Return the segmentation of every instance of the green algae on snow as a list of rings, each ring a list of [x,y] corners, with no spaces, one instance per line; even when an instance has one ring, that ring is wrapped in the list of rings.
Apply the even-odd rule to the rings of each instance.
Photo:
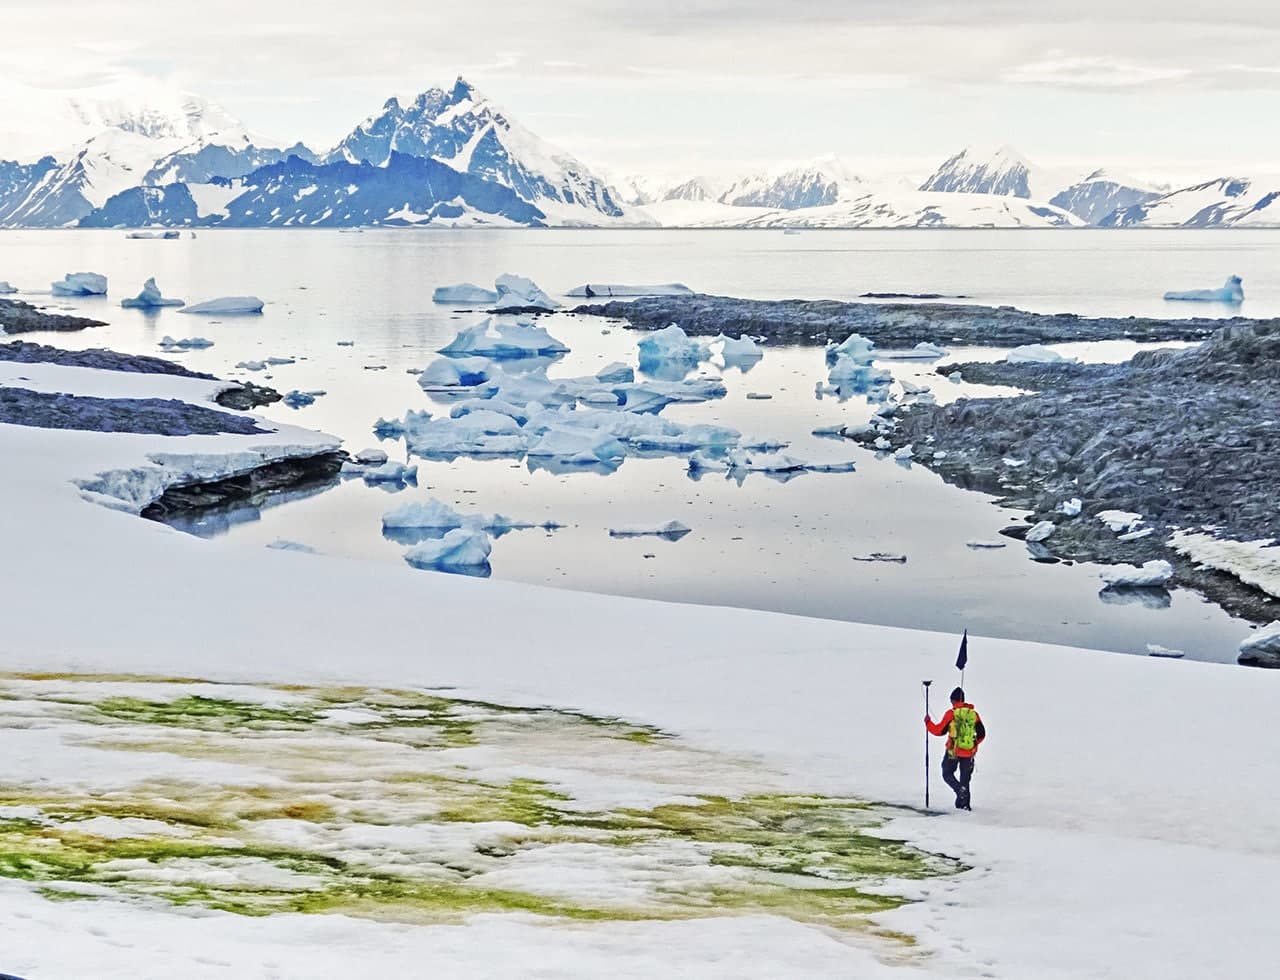
[[[54,703],[54,723],[73,727],[77,741],[99,752],[150,753],[191,769],[191,777],[154,776],[95,793],[69,786],[0,786],[0,876],[25,880],[56,899],[117,899],[207,908],[247,915],[332,912],[404,922],[452,921],[479,912],[513,912],[580,921],[691,918],[762,912],[838,928],[877,932],[866,916],[902,905],[891,883],[964,870],[955,862],[868,832],[884,823],[886,811],[864,801],[735,789],[768,780],[745,763],[688,748],[668,733],[618,719],[543,708],[515,707],[407,690],[271,685],[236,699],[234,686],[168,678],[151,683],[130,676],[27,675],[0,679],[0,728],[22,723],[24,704]],[[612,806],[575,798],[568,785],[600,778],[639,785],[654,806]],[[560,869],[587,861],[606,885],[578,895],[559,882]]]

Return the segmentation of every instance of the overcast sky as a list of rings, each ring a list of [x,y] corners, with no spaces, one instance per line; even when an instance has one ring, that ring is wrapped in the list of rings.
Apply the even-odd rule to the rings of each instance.
[[[1145,177],[1192,177],[1280,170],[1280,4],[1273,0],[1019,0],[360,0],[199,0],[4,0],[0,78],[40,87],[81,87],[136,73],[171,81],[220,103],[260,133],[327,146],[393,94],[409,94],[463,75],[539,134],[590,162],[618,172],[701,172],[836,153],[866,170],[923,172],[964,145],[1010,143],[1035,161],[1052,164],[1103,164]]]

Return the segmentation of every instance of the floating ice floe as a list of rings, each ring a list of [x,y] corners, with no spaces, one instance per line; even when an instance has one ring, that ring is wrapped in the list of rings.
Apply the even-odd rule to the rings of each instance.
[[[476,357],[443,357],[431,363],[418,377],[418,385],[426,392],[439,392],[474,387],[488,382],[491,365],[485,359]]]
[[[17,287],[12,286],[8,281],[0,280],[0,295],[6,295],[18,292]]]
[[[482,530],[470,528],[454,528],[438,539],[428,539],[409,549],[404,556],[406,562],[417,568],[446,571],[468,571],[473,574],[487,571],[492,548],[488,535]]]
[[[1033,364],[1050,365],[1079,363],[1076,358],[1068,358],[1049,348],[1039,344],[1033,344],[1017,347],[1009,351],[1005,358],[1006,363],[1017,364]]]
[[[613,362],[606,366],[596,373],[595,378],[602,383],[608,384],[619,383],[630,383],[635,381],[635,370],[623,362]]]
[[[1127,588],[1162,588],[1170,582],[1174,573],[1172,565],[1166,560],[1151,560],[1139,567],[1131,565],[1119,565],[1106,568],[1100,572],[1100,578],[1104,581],[1106,588],[1116,589]]]
[[[262,314],[264,306],[264,301],[254,296],[227,296],[213,299],[183,307],[180,312],[188,314],[207,315],[243,315]]]
[[[250,361],[243,361],[235,363],[235,368],[255,372],[264,371],[267,366],[265,362],[260,360],[252,360]]]
[[[321,390],[305,391],[293,390],[283,396],[282,401],[289,407],[296,409],[313,404],[317,398],[325,395],[327,391]]]
[[[878,351],[875,357],[880,360],[934,360],[946,356],[950,351],[929,342],[920,342],[911,349]]]
[[[746,335],[742,335],[735,339],[721,333],[712,339],[711,346],[714,348],[718,346],[720,355],[726,364],[733,364],[756,361],[763,357],[764,351],[752,338]]]
[[[641,338],[638,342],[640,362],[642,370],[649,364],[660,362],[680,362],[692,365],[708,359],[712,355],[707,344],[691,339],[678,325],[672,324],[662,329],[654,331]]]
[[[608,532],[611,537],[627,537],[656,536],[676,540],[690,533],[691,529],[678,520],[673,520],[658,524],[625,524],[609,528]]]
[[[547,430],[526,450],[529,457],[553,457],[562,463],[591,465],[603,462],[619,461],[626,456],[626,447],[612,434],[598,430],[561,428]]]
[[[680,283],[650,285],[611,284],[589,283],[570,290],[566,295],[573,297],[598,298],[614,298],[652,296],[686,296],[693,295],[693,290]]]
[[[442,304],[453,303],[480,305],[490,305],[497,302],[498,294],[495,290],[491,290],[468,283],[462,283],[435,288],[433,294],[433,302]]]
[[[890,384],[894,379],[888,370],[872,366],[875,359],[873,352],[874,344],[869,340],[856,333],[851,335],[840,345],[831,344],[826,348],[826,357],[830,366],[828,381],[843,396],[854,394],[868,394],[881,387]]]
[[[270,356],[264,359],[267,365],[274,366],[290,365],[296,363],[296,358],[287,356]]]
[[[1001,541],[993,540],[985,540],[975,539],[966,541],[966,547],[976,550],[991,550],[1006,548],[1006,543]]]
[[[1221,288],[1166,292],[1163,298],[1168,301],[1184,301],[1217,302],[1233,304],[1243,303],[1244,297],[1242,286],[1242,279],[1236,275],[1231,275]]]
[[[383,450],[378,448],[366,448],[355,453],[352,458],[357,464],[379,466],[387,462],[388,458],[388,454]]]
[[[373,483],[416,483],[418,469],[417,465],[407,465],[391,461],[379,466],[365,470],[361,475],[366,482]]]
[[[387,529],[412,529],[449,530],[462,527],[465,523],[462,515],[445,503],[432,498],[425,501],[410,501],[385,513],[382,519],[382,526]]]
[[[451,343],[440,349],[440,353],[451,356],[474,356],[498,359],[557,355],[567,353],[569,348],[549,334],[544,328],[524,319],[518,319],[509,322],[498,318],[489,318],[477,325],[460,331]]]
[[[418,456],[431,457],[519,455],[525,452],[529,439],[517,421],[510,416],[491,411],[479,410],[458,417],[430,418],[427,413],[407,413],[404,426],[404,436],[408,450]]]
[[[560,308],[561,304],[553,300],[530,279],[510,274],[505,274],[498,277],[495,283],[497,298],[493,307],[498,310],[511,309],[528,309],[553,310]]]
[[[912,396],[921,395],[930,392],[930,387],[904,378],[898,382],[904,394],[908,396]]]
[[[170,352],[199,349],[206,349],[214,346],[214,342],[202,337],[176,339],[166,335],[158,342],[158,346],[163,350]]]
[[[151,309],[169,307],[179,307],[184,305],[184,301],[180,299],[163,297],[154,277],[148,278],[138,296],[122,300],[121,307],[128,308]]]
[[[1035,543],[1044,541],[1051,537],[1056,530],[1056,525],[1051,521],[1041,521],[1032,526],[1025,536],[1025,541]]]
[[[1136,513],[1119,510],[1105,510],[1096,515],[1097,519],[1107,525],[1112,532],[1118,534],[1125,533],[1133,530],[1143,521],[1143,515]]]
[[[67,273],[62,281],[51,283],[52,296],[79,296],[106,295],[108,287],[108,282],[105,276],[91,272],[80,272],[76,273]]]

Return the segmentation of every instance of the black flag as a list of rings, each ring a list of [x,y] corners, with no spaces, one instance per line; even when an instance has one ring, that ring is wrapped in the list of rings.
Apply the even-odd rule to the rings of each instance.
[[[965,669],[967,662],[968,655],[967,648],[967,628],[962,638],[956,662],[956,668],[961,671]]]

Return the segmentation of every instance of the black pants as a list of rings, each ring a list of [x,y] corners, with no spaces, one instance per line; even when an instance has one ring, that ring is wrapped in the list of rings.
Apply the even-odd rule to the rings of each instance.
[[[974,768],[974,757],[953,757],[947,754],[943,759],[941,767],[943,779],[956,795],[958,800],[962,798],[968,799],[970,791],[970,784]],[[960,775],[957,779],[957,770]]]

